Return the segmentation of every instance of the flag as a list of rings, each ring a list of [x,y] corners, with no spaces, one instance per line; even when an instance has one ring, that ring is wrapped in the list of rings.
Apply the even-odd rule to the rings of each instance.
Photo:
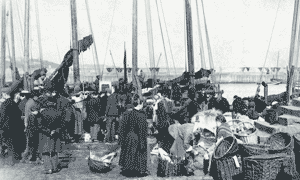
[[[86,51],[93,43],[93,39],[92,35],[90,35],[83,38],[83,39],[78,41],[78,49],[80,50],[79,53],[82,52]]]

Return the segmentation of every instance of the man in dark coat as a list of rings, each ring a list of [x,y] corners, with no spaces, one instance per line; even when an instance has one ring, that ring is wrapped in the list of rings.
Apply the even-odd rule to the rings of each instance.
[[[27,102],[25,106],[25,128],[27,140],[26,149],[23,155],[22,162],[24,162],[28,159],[31,154],[32,156],[29,162],[32,163],[36,162],[39,157],[38,149],[39,139],[38,123],[37,120],[38,112],[40,109],[39,105],[37,101],[39,96],[40,96],[39,90],[32,90],[31,95],[31,97]]]
[[[24,124],[22,120],[21,119],[21,112],[18,107],[17,103],[14,100],[14,94],[9,92],[8,91],[5,98],[6,100],[1,104],[0,109],[0,146],[4,147],[4,143],[7,147],[8,153],[8,160],[11,165],[13,165],[21,159],[21,153],[25,150],[26,144],[26,140],[24,132]]]
[[[116,129],[117,119],[119,115],[118,108],[119,97],[117,92],[115,92],[112,94],[110,89],[108,89],[107,92],[108,96],[106,109],[105,113],[106,117],[106,127],[107,133],[105,138],[105,142],[109,142],[107,143],[113,142],[115,141]],[[110,93],[111,95],[109,95]]]
[[[100,113],[99,115],[101,119],[100,120],[100,127],[101,133],[99,135],[99,140],[102,141],[104,140],[106,128],[106,122],[104,121],[105,117],[105,113],[108,99],[108,97],[106,93],[107,92],[102,92],[99,97],[100,99],[101,106],[100,107]]]
[[[63,112],[59,112],[56,108],[52,107],[44,109],[39,113],[41,113],[39,118],[38,119],[38,126],[41,133],[41,135],[39,143],[39,151],[43,156],[45,172],[46,174],[50,174],[54,172],[58,172],[60,168],[58,162],[58,153],[60,153],[62,149],[61,148],[61,142],[60,140],[61,136],[61,132],[64,126],[65,121],[61,119],[61,113]]]
[[[124,114],[124,116],[120,122],[119,133],[119,143],[121,147],[121,150],[119,164],[122,170],[122,174],[126,176],[143,176],[147,175],[147,129],[148,125],[145,112],[141,110],[143,107],[143,103],[139,100],[139,96],[135,95],[133,99],[133,104],[135,108],[131,110],[127,110]]]

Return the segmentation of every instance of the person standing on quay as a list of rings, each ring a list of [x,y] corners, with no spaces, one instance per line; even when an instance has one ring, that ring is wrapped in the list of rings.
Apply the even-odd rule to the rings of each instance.
[[[5,100],[4,101],[0,106],[0,146],[6,145],[7,146],[8,154],[8,164],[13,165],[21,159],[21,154],[25,149],[25,145],[26,139],[24,133],[24,124],[21,119],[21,112],[18,107],[17,103],[14,100],[14,96],[15,94],[7,89],[8,91],[5,91],[5,89],[2,89],[2,92]]]
[[[118,93],[116,92],[115,91],[112,95],[111,92],[112,92],[111,89],[107,89],[107,95],[109,96],[107,101],[106,112],[105,111],[106,119],[106,127],[107,133],[105,138],[105,142],[107,143],[111,143],[115,141],[116,129],[117,119],[119,115],[118,108]]]
[[[23,155],[22,162],[25,162],[30,155],[32,155],[31,159],[28,161],[31,163],[35,162],[37,160],[38,156],[38,151],[39,135],[37,119],[37,117],[39,109],[37,99],[38,101],[39,94],[40,96],[39,90],[33,90],[31,93],[31,97],[27,102],[25,106],[25,122],[26,144],[26,149]]]
[[[146,113],[142,110],[143,106],[143,102],[140,99],[139,95],[135,94],[132,99],[132,103],[134,107],[133,109],[130,109],[125,112],[121,121],[120,120],[119,133],[119,143],[121,147],[121,150],[119,164],[121,166],[122,174],[126,176],[146,176],[148,172],[147,167],[147,128],[148,126]]]

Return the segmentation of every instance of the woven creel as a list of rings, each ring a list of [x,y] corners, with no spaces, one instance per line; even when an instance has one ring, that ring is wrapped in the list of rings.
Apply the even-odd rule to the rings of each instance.
[[[239,144],[239,151],[241,156],[243,157],[247,157],[257,155],[268,154],[269,151],[268,151],[270,147],[269,145],[251,144]]]
[[[262,155],[252,156],[244,158],[243,166],[243,170],[245,175],[245,179],[250,180],[267,180],[276,179],[277,176],[281,169],[283,160],[284,160],[285,156],[285,154],[272,154],[272,155],[265,156],[267,155]]]
[[[269,153],[271,154],[280,153],[285,153],[289,154],[293,151],[294,145],[293,139],[291,135],[288,133],[282,132],[278,132],[269,137],[266,143],[266,144],[270,145]]]
[[[215,149],[214,153],[214,157],[215,159],[219,159],[236,155],[239,149],[239,146],[235,137],[231,136],[229,136],[225,138],[221,140],[221,141],[217,146]]]

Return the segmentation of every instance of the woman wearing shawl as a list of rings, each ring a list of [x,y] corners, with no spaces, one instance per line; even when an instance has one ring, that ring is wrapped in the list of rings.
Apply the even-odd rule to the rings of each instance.
[[[174,141],[174,139],[170,134],[168,131],[169,126],[175,123],[174,122],[173,120],[172,120],[167,112],[168,107],[167,106],[167,100],[163,98],[163,99],[160,100],[157,105],[158,106],[156,112],[157,117],[156,128],[158,130],[157,139],[158,143],[158,147],[165,152],[169,154],[170,153],[170,149]],[[166,176],[165,175],[166,167],[166,163],[159,159],[158,166],[157,176],[162,177]]]
[[[145,112],[141,110],[143,108],[143,104],[137,94],[135,94],[132,99],[133,104],[134,108],[126,111],[123,116],[122,120],[120,121],[119,132],[119,143],[121,147],[121,150],[119,164],[122,170],[122,174],[126,176],[143,176],[147,175],[147,128],[148,126],[146,114]]]

